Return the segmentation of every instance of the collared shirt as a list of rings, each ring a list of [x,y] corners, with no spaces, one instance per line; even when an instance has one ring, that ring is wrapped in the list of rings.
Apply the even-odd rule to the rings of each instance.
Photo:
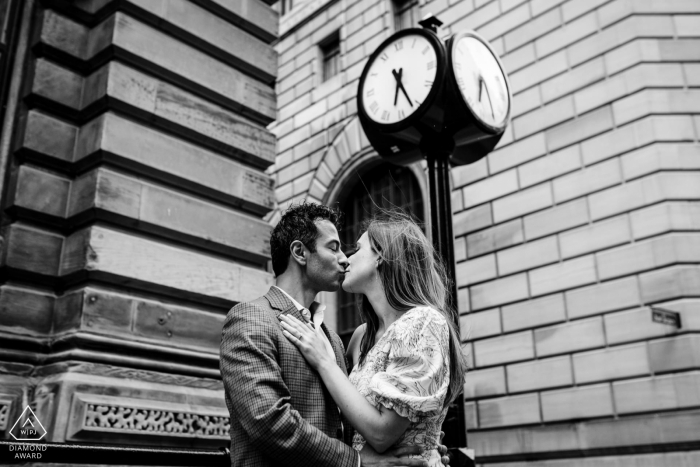
[[[319,335],[325,344],[328,355],[332,357],[333,361],[336,361],[336,356],[332,346],[328,338],[321,328],[323,322],[325,311],[325,305],[315,302],[311,306],[314,310],[313,316],[310,311],[298,302],[286,292],[278,286],[274,286],[289,298],[305,319],[313,324],[316,334]]]
[[[310,306],[315,309],[313,314],[290,295],[282,289],[275,285],[275,287],[288,297],[306,320],[313,323],[315,332],[321,337],[325,344],[329,355],[336,361],[335,353],[328,338],[322,330],[321,325],[323,322],[325,310],[325,305],[315,302]],[[358,467],[361,467],[361,457],[358,456]],[[344,430],[343,425],[341,421],[341,429]],[[341,410],[338,408],[339,414]]]

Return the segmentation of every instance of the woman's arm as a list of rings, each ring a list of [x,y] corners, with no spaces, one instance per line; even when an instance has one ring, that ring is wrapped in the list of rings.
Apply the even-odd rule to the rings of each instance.
[[[359,359],[360,347],[362,339],[365,333],[366,324],[364,323],[357,327],[352,336],[348,344],[346,351],[346,358],[350,365],[348,369],[348,373],[350,373],[353,367],[358,363]]]
[[[327,389],[340,409],[353,426],[377,452],[382,453],[394,444],[410,425],[410,421],[393,411],[382,406],[374,407],[363,395],[359,393],[336,363],[326,352],[325,345],[309,325],[305,325],[292,316],[280,315],[284,334],[293,343],[298,347],[311,366],[318,371]]]

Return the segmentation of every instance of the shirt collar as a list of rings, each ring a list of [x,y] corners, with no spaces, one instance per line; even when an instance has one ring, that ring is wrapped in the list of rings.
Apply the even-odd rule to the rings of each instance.
[[[318,326],[323,323],[326,306],[318,302],[314,301],[309,308],[309,312],[311,313],[314,325]],[[290,295],[285,291],[278,286],[275,285],[275,287],[288,297],[295,306],[299,311],[300,311],[306,308],[297,301]]]

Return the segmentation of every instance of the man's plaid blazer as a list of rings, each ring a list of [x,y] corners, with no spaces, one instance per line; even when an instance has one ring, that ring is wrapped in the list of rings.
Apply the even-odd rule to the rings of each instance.
[[[220,367],[225,388],[226,403],[230,414],[231,458],[233,467],[297,466],[302,467],[355,467],[359,465],[358,453],[348,445],[353,436],[351,426],[343,420],[346,429],[344,442],[338,409],[317,373],[309,366],[300,352],[283,334],[278,318],[281,313],[289,314],[305,321],[291,300],[273,286],[268,293],[252,302],[238,304],[229,311],[223,328]],[[346,362],[342,342],[336,334],[328,330],[324,323],[323,327],[334,349],[338,365],[347,373]]]

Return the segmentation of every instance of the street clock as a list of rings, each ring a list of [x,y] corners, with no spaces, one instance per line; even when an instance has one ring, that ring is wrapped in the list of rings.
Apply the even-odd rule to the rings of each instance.
[[[358,89],[358,114],[365,133],[380,154],[392,162],[399,164],[410,163],[423,157],[419,145],[425,134],[434,133],[441,128],[444,122],[444,103],[441,95],[446,72],[445,46],[432,31],[415,28],[399,31],[383,42],[370,57],[360,78]]]
[[[497,56],[485,40],[472,31],[454,34],[445,45],[436,35],[436,26],[441,24],[435,17],[420,22],[425,27],[402,30],[389,37],[373,52],[363,70],[358,87],[358,113],[361,124],[370,142],[381,156],[392,163],[403,165],[419,160],[431,152],[443,154],[449,153],[449,160],[454,165],[468,164],[482,158],[496,146],[509,121],[511,109],[510,89],[505,72]]]

